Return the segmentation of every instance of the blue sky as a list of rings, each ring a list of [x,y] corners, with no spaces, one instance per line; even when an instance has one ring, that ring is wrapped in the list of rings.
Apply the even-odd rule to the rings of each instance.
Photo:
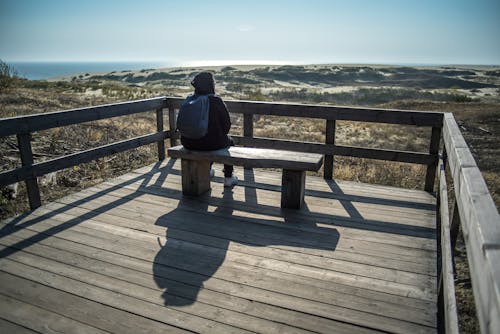
[[[9,61],[128,61],[241,63],[248,62],[299,63],[400,63],[475,64],[500,64],[500,0],[351,0],[337,1],[307,0],[199,1],[181,0],[171,1],[89,0],[85,1],[57,0],[0,0],[0,58]]]

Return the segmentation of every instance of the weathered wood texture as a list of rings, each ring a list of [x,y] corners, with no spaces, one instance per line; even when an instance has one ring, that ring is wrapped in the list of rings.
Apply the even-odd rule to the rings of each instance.
[[[52,172],[94,160],[106,156],[142,146],[163,140],[169,137],[169,131],[163,131],[165,132],[151,134],[137,137],[110,144],[87,150],[38,163],[31,165],[27,165],[20,168],[1,173],[0,176],[0,185],[5,185],[29,179],[33,176],[41,176],[46,174]]]
[[[25,176],[22,180],[25,180],[28,196],[30,207],[32,209],[39,207],[41,203],[40,195],[36,175],[31,171],[33,163],[33,155],[31,143],[31,134],[18,134],[17,136],[18,146],[20,151],[20,155],[23,168],[30,170],[30,173]],[[0,180],[0,185],[2,184]],[[9,182],[9,184],[14,182]]]
[[[330,145],[335,145],[335,136],[336,124],[335,120],[326,120],[325,139],[325,144]],[[333,179],[334,159],[334,154],[326,154],[324,158],[324,178],[329,179]]]
[[[314,153],[328,155],[335,155],[346,156],[379,160],[394,161],[429,165],[437,161],[437,155],[432,155],[425,153],[408,152],[404,151],[388,150],[375,149],[356,147],[344,146],[340,146],[332,144],[326,144],[275,139],[256,137],[250,138],[239,136],[231,136],[237,145],[242,145],[252,147],[287,150],[302,152]]]
[[[309,118],[315,118],[331,120],[342,120],[385,123],[390,124],[402,124],[422,126],[432,126],[441,127],[443,114],[439,112],[428,112],[401,110],[348,107],[283,103],[247,101],[225,101],[228,108],[232,113],[252,114]],[[182,98],[168,97],[168,101],[172,103],[175,108],[179,108],[183,100]]]
[[[438,164],[437,160],[427,166],[425,183],[424,190],[430,192],[434,191],[434,187],[436,175],[436,169]],[[429,148],[429,154],[432,156],[436,156],[439,151],[439,147],[441,139],[441,131],[442,133],[441,127],[432,127],[431,138]]]
[[[177,145],[178,134],[176,131],[176,111],[171,100],[169,98],[167,101],[169,119],[170,139],[170,146],[172,147]]]
[[[48,325],[58,332],[113,333],[362,333],[428,333],[436,331],[436,280],[435,199],[426,192],[307,177],[304,211],[282,210],[280,206],[280,173],[258,170],[234,169],[241,182],[229,192],[224,190],[219,164],[215,166],[216,172],[211,193],[194,198],[181,196],[181,162],[167,159],[159,165],[149,166],[45,205],[21,217],[0,223],[0,320],[0,333],[17,327],[38,331]]]
[[[157,133],[163,133],[164,131],[163,109],[164,108],[160,108],[156,110]],[[158,160],[160,160],[160,161],[165,159],[165,146],[164,139],[166,138],[161,138],[157,143],[158,156]]]
[[[284,169],[282,175],[281,203],[281,208],[301,209],[304,203],[305,189],[305,182],[306,176],[305,171],[300,171],[290,170]]]
[[[468,261],[470,268],[475,301],[479,320],[482,333],[500,333],[500,269],[500,251],[500,217],[482,176],[452,114],[447,113],[444,117],[443,138],[454,185],[455,196],[467,250]]]
[[[182,162],[182,189],[184,195],[197,196],[206,192],[210,189],[210,161],[198,161],[183,159]]]
[[[245,114],[243,120],[243,136],[245,137],[249,137],[249,138],[253,137],[253,130],[254,126],[253,121],[253,114]]]
[[[164,107],[165,103],[165,97],[159,97],[150,99],[104,105],[93,107],[38,114],[5,118],[0,121],[0,136],[14,135],[20,133],[29,133],[42,130],[92,121],[133,114],[148,111],[152,111]]]
[[[213,151],[192,151],[185,149],[181,144],[180,146],[172,147],[168,149],[169,156],[175,158],[183,158],[193,160],[205,160],[227,164],[242,166],[250,168],[277,168],[293,170],[301,170],[318,171],[322,164],[323,156],[312,153],[296,152],[279,150],[255,148],[235,147],[231,147],[224,149]]]
[[[439,169],[439,178],[438,182],[439,186],[439,206],[440,224],[440,232],[441,256],[441,271],[439,274],[438,301],[439,308],[438,313],[438,322],[440,330],[444,333],[455,334],[459,334],[458,323],[457,308],[455,296],[454,270],[453,265],[453,254],[452,247],[449,209],[448,208],[448,188],[446,183],[445,168],[444,162],[440,158]]]

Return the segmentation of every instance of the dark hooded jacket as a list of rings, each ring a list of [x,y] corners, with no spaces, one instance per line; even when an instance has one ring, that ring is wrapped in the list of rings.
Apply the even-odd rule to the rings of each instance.
[[[225,104],[221,98],[217,96],[209,96],[209,121],[207,134],[203,137],[198,139],[192,139],[181,136],[181,144],[188,149],[195,150],[214,150],[224,148],[230,146],[230,139],[228,135],[231,125],[229,113]],[[195,77],[191,83],[195,87],[195,95],[215,94],[215,82],[212,74],[208,72],[201,72]]]

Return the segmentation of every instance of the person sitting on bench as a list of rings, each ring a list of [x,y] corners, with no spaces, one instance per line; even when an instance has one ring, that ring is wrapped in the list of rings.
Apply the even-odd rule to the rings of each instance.
[[[208,151],[226,148],[230,146],[234,146],[234,142],[228,134],[231,127],[231,123],[228,110],[222,99],[218,96],[214,95],[210,95],[209,100],[210,104],[209,108],[208,129],[207,133],[204,137],[197,139],[188,138],[181,136],[181,142],[184,147],[189,150]],[[191,83],[195,90],[196,95],[215,94],[215,82],[213,74],[209,72],[201,72],[194,77]],[[237,184],[238,179],[233,174],[233,165],[224,165],[224,187],[232,187]],[[215,176],[212,168],[210,172],[211,177]]]

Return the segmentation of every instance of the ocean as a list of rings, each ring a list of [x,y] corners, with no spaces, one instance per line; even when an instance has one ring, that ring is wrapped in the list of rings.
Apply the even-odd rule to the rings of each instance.
[[[170,67],[175,66],[174,62],[170,64],[166,62],[161,63],[159,62],[7,62],[17,73],[18,76],[32,80],[44,80],[65,75],[70,75],[80,73],[107,72],[116,71],[149,69]]]

